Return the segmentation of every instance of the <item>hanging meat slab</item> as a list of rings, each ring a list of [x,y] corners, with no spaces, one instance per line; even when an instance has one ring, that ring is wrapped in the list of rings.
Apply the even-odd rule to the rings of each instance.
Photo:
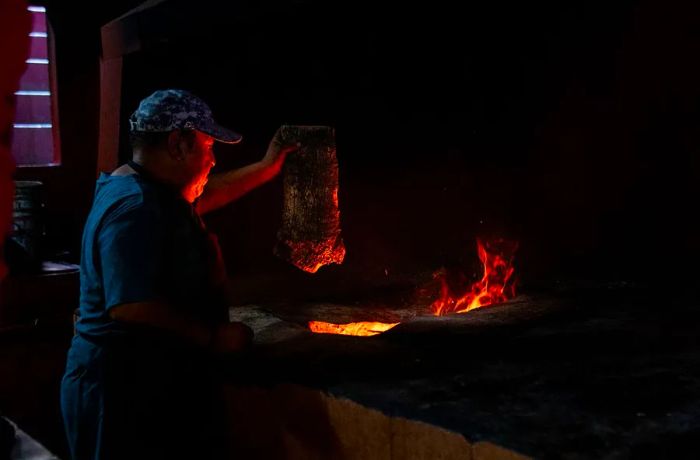
[[[285,125],[280,128],[280,140],[286,144],[299,143],[299,150],[288,155],[284,168],[284,199],[282,223],[278,233],[278,241],[274,251],[277,256],[307,272],[314,273],[323,266],[333,263],[339,264],[344,261],[345,249],[341,235],[338,201],[338,164],[336,154],[335,134],[333,128],[324,126],[295,126]]]

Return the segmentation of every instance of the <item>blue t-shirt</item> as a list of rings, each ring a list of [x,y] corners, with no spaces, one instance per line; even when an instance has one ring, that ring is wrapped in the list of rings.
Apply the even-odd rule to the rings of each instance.
[[[157,450],[157,456],[196,458],[186,448],[199,445],[218,425],[214,410],[224,405],[218,399],[214,379],[215,363],[205,351],[156,328],[132,326],[112,320],[108,310],[124,303],[160,300],[198,320],[213,323],[226,320],[226,305],[219,294],[220,282],[225,279],[216,241],[207,231],[192,206],[175,191],[139,175],[111,176],[103,174],[98,180],[94,201],[84,229],[81,262],[80,316],[76,326],[77,332],[69,351],[61,392],[61,403],[69,444],[74,455],[81,458],[127,457],[137,448],[141,454]],[[173,449],[167,441],[172,434],[182,442],[174,443],[178,452],[165,454],[160,449]]]
[[[120,304],[134,302],[163,301],[197,319],[212,323],[226,320],[226,308],[222,293],[223,269],[216,240],[205,228],[192,206],[171,188],[148,180],[140,175],[113,176],[102,174],[98,180],[93,205],[85,226],[82,243],[81,271],[80,314],[76,327],[78,334],[89,339],[124,337],[132,333],[129,327],[110,319],[109,309]]]

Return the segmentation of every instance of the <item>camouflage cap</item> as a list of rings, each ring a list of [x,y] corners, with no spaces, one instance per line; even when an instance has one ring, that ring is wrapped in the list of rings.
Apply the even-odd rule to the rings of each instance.
[[[167,132],[177,129],[192,129],[200,131],[211,136],[218,141],[231,144],[240,142],[242,138],[240,134],[220,126],[214,121],[211,110],[204,101],[187,91],[178,89],[168,89],[156,91],[141,101],[135,112],[129,118],[131,132]]]

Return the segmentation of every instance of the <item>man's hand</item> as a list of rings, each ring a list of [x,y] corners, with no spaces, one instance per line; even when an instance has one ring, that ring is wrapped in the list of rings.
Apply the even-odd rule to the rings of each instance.
[[[251,328],[241,322],[234,322],[222,324],[215,328],[212,333],[212,349],[216,352],[224,354],[235,353],[243,350],[251,344],[254,335]]]
[[[271,166],[278,172],[283,164],[287,154],[297,150],[302,145],[298,142],[290,143],[285,140],[283,130],[284,132],[284,125],[278,129],[270,142],[265,155],[262,161]]]

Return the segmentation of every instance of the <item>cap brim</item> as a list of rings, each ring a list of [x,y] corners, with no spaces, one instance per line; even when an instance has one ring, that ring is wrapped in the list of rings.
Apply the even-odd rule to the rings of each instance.
[[[243,136],[233,131],[223,127],[217,124],[214,124],[206,130],[201,130],[211,136],[217,141],[224,143],[231,144],[235,144],[241,142]]]

